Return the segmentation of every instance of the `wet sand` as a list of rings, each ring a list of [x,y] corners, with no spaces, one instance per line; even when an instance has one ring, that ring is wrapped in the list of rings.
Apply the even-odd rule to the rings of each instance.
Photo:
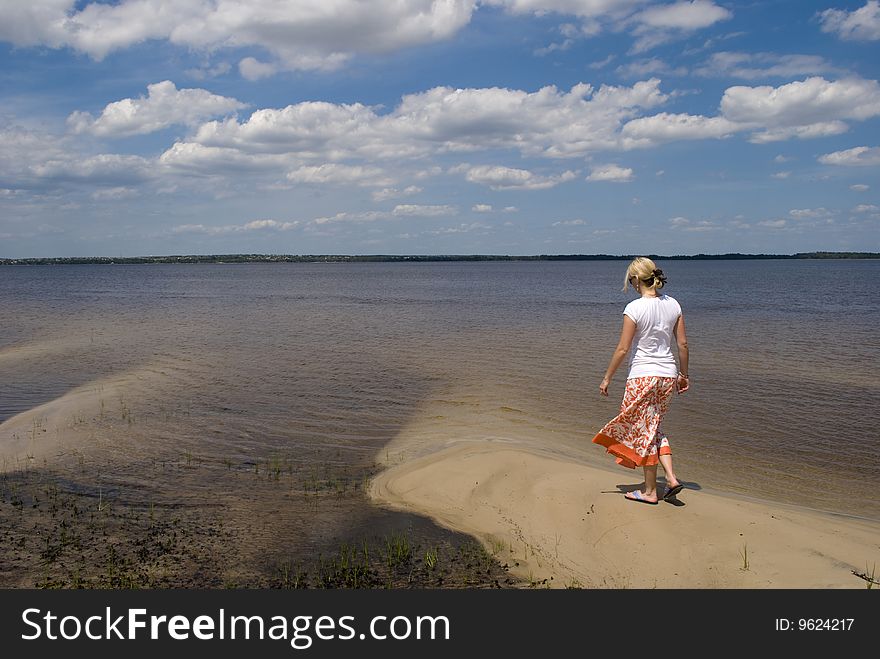
[[[880,554],[880,523],[821,513],[797,507],[711,493],[682,477],[687,484],[674,503],[661,501],[657,506],[627,501],[621,493],[639,487],[642,471],[608,471],[527,447],[501,442],[466,442],[392,466],[373,479],[370,492],[375,501],[390,508],[427,515],[445,527],[477,536],[489,551],[511,565],[511,573],[531,583],[549,584],[555,587],[628,588],[865,588],[866,582],[853,574],[870,570]]]
[[[256,453],[205,441],[222,431],[223,420],[193,436],[179,430],[191,413],[173,405],[163,391],[191,381],[180,359],[161,359],[111,376],[95,379],[48,402],[11,417],[0,425],[0,543],[4,548],[0,569],[1,588],[409,588],[418,587],[471,588],[516,587],[523,585],[471,537],[443,529],[424,517],[381,510],[369,504],[365,489],[376,466],[339,462],[288,452]]]

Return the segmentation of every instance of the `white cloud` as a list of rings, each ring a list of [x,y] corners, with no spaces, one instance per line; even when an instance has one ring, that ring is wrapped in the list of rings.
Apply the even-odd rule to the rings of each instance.
[[[632,181],[634,177],[632,168],[623,168],[615,164],[609,164],[607,165],[593,167],[590,174],[586,180],[596,182],[614,182],[623,183]]]
[[[225,0],[221,2],[200,0],[121,0],[113,4],[98,2],[81,3],[74,0],[30,0],[4,7],[4,19],[0,27],[0,39],[21,46],[70,47],[99,60],[114,51],[152,39],[167,40],[174,44],[207,52],[228,48],[261,48],[274,57],[280,68],[320,70],[339,65],[355,53],[387,52],[414,45],[439,41],[451,37],[469,22],[477,0],[410,0],[406,2],[388,2],[384,0],[301,0],[295,3],[276,0]],[[244,70],[254,73],[253,65],[244,65]]]
[[[775,77],[788,77],[836,72],[836,68],[819,56],[796,54],[781,54],[762,52],[751,53],[737,52],[717,52],[712,54],[708,61],[693,71],[698,75],[714,77],[733,77],[751,80],[758,78]]]
[[[234,148],[247,153],[296,153],[298,158],[336,161],[347,158],[380,159],[406,159],[447,152],[463,152],[493,149],[515,149],[527,155],[555,157],[580,157],[592,151],[616,147],[620,124],[642,110],[663,103],[668,97],[659,91],[659,80],[651,79],[627,87],[576,85],[567,94],[549,86],[534,92],[496,88],[462,89],[439,87],[422,93],[407,95],[392,112],[380,115],[372,108],[359,104],[336,104],[324,102],[305,102],[279,109],[260,109],[242,124],[235,118],[201,124],[191,141],[209,147]]]
[[[722,227],[712,221],[708,220],[693,221],[685,217],[678,216],[668,220],[670,228],[690,232],[702,232],[713,231],[722,229]]]
[[[393,217],[391,213],[384,211],[367,211],[356,213],[340,212],[335,215],[319,217],[312,220],[309,224],[314,225],[321,225],[342,222],[371,222],[379,220],[392,219]]]
[[[576,219],[572,220],[558,221],[552,224],[552,226],[581,226],[585,225],[585,221],[582,219]]]
[[[203,89],[177,89],[173,82],[165,81],[148,85],[148,96],[135,99],[128,98],[108,104],[97,119],[84,112],[74,112],[68,118],[68,124],[75,133],[87,132],[100,136],[118,137],[145,134],[161,130],[175,124],[194,125],[210,117],[228,114],[247,106],[235,99],[213,94]]]
[[[97,185],[116,187],[142,182],[153,176],[151,163],[142,157],[130,155],[102,154],[79,160],[72,155],[63,159],[46,161],[32,166],[31,171],[39,177],[55,181],[86,182]]]
[[[835,34],[842,39],[849,40],[874,41],[880,39],[880,3],[876,0],[868,0],[864,6],[852,12],[832,8],[819,13],[820,20],[822,24],[822,31]]]
[[[279,70],[279,66],[275,64],[260,61],[253,57],[248,57],[241,59],[238,65],[239,72],[246,80],[255,81],[275,75]]]
[[[454,168],[450,171],[456,172],[464,171],[467,181],[489,186],[492,190],[511,190],[516,189],[531,190],[546,189],[554,187],[559,184],[573,179],[577,176],[576,172],[568,170],[557,176],[541,176],[527,170],[507,167],[486,165],[469,167],[465,165]]]
[[[818,160],[823,164],[847,166],[873,166],[880,165],[880,147],[874,147],[860,146],[849,149],[830,153],[820,156]]]
[[[776,128],[769,128],[761,132],[753,134],[750,138],[750,142],[761,144],[787,140],[793,138],[808,139],[832,136],[842,134],[848,130],[848,125],[842,121],[834,120],[835,121],[820,122],[803,126],[791,126]]]
[[[640,23],[654,28],[692,30],[708,27],[718,22],[732,17],[732,13],[728,10],[715,4],[710,0],[683,0],[671,4],[659,5],[646,9],[637,15],[637,19]]]
[[[856,206],[853,210],[853,212],[858,213],[871,213],[875,212],[880,211],[880,207],[876,205],[870,204],[861,204]]]
[[[863,120],[880,114],[880,86],[877,81],[851,78],[831,82],[820,77],[812,77],[775,87],[767,86],[752,87],[740,86],[731,87],[726,90],[721,101],[721,113],[731,121],[768,128],[765,135],[757,134],[753,137],[758,141],[775,141],[777,134],[782,140],[792,136],[807,137],[840,133],[845,127],[841,119],[856,119]]]
[[[859,192],[864,192],[870,189],[870,186],[866,184],[854,184],[850,186],[849,186],[851,190]]]
[[[271,219],[263,219],[259,220],[255,220],[239,225],[224,225],[216,226],[201,224],[189,224],[177,225],[171,229],[171,234],[193,234],[216,235],[223,235],[235,233],[272,230],[281,231],[286,231],[297,228],[301,223],[298,221],[279,221]]]
[[[493,206],[489,204],[474,204],[471,209],[473,212],[482,213],[491,213],[493,210]]]
[[[618,12],[622,9],[643,3],[647,0],[484,0],[483,4],[500,6],[515,14],[542,14],[550,12],[586,17],[595,17]]]
[[[185,72],[186,75],[197,80],[203,80],[213,78],[227,74],[232,68],[228,62],[221,62],[213,66],[207,65],[199,67],[188,69]]]
[[[688,71],[685,67],[673,67],[659,58],[645,59],[635,60],[627,64],[618,66],[615,71],[619,75],[623,77],[634,78],[638,78],[653,74],[657,74],[673,76],[682,76],[687,75]]]
[[[98,201],[113,201],[129,199],[139,196],[139,191],[129,187],[121,186],[119,187],[105,188],[97,190],[91,194],[91,199]]]
[[[290,181],[297,183],[308,183],[325,184],[334,183],[368,185],[389,185],[391,181],[380,168],[368,166],[327,163],[316,166],[302,166],[287,173],[286,178]]]
[[[463,223],[454,227],[447,227],[435,230],[424,232],[428,235],[438,235],[462,233],[467,233],[473,231],[480,230],[484,231],[491,229],[491,225],[479,222],[468,223]]]
[[[234,148],[209,146],[191,142],[177,142],[158,158],[159,165],[175,173],[184,173],[208,176],[247,173],[276,173],[280,176],[293,165],[290,154],[256,154],[246,153]]]
[[[773,159],[774,162],[780,164],[787,162],[791,160],[791,158],[780,154]]]
[[[638,53],[643,52],[688,33],[711,26],[718,22],[729,19],[734,15],[730,11],[717,5],[710,0],[683,0],[670,4],[658,5],[650,7],[638,13],[631,19],[637,24],[633,32],[638,37],[632,51]]]
[[[385,188],[373,192],[371,196],[374,201],[378,202],[418,194],[424,190],[420,187],[412,185],[401,190],[394,188]]]
[[[596,70],[603,68],[612,62],[617,57],[613,54],[609,54],[608,56],[603,59],[589,64],[589,68]]]
[[[771,174],[771,177],[775,179],[786,179],[790,177],[791,173],[791,171],[782,171]]]
[[[407,217],[411,216],[422,217],[434,217],[455,215],[459,212],[456,207],[448,205],[421,205],[406,204],[395,206],[391,214],[396,217]]]
[[[795,219],[813,219],[829,217],[835,213],[823,207],[818,208],[792,209],[788,212],[790,216]]]
[[[653,146],[660,143],[682,140],[716,138],[723,138],[743,129],[741,126],[723,117],[708,117],[697,115],[660,113],[652,116],[635,119],[625,124],[621,132],[624,147],[631,148]]]

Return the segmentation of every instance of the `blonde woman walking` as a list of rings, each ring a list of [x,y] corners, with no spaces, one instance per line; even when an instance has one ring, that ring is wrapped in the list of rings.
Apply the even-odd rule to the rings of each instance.
[[[603,446],[615,457],[618,464],[630,468],[643,467],[645,479],[644,488],[624,494],[628,500],[655,505],[659,500],[657,489],[657,464],[663,465],[666,478],[666,488],[662,498],[668,500],[682,490],[683,486],[674,473],[669,443],[660,426],[674,389],[681,394],[688,390],[688,349],[682,308],[675,299],[659,292],[668,280],[651,259],[640,257],[633,260],[627,268],[624,291],[631,286],[640,296],[625,307],[620,339],[599,388],[601,395],[607,396],[610,383],[616,371],[627,355],[631,353],[625,391],[619,414],[602,428],[592,441]],[[677,344],[679,359],[678,366],[672,351],[673,339]]]

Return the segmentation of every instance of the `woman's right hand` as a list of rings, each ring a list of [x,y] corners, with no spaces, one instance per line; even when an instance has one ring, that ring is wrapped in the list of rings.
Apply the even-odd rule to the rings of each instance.
[[[677,389],[679,394],[686,392],[689,388],[689,381],[688,377],[683,375],[679,374],[677,378]]]
[[[604,396],[608,397],[608,387],[610,383],[607,377],[603,379],[599,386],[600,393]]]

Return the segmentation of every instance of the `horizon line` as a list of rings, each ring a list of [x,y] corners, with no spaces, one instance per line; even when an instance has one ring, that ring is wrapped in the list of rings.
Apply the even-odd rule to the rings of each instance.
[[[289,261],[343,261],[347,260],[402,261],[412,260],[425,261],[510,260],[622,260],[634,258],[641,254],[584,254],[580,253],[558,254],[491,254],[487,253],[463,254],[293,254],[271,253],[215,253],[211,254],[179,254],[124,256],[71,256],[0,258],[0,265],[32,264],[127,264],[175,262],[220,262],[233,261],[237,262],[270,261],[280,262]],[[828,251],[812,251],[786,254],[780,253],[747,253],[739,252],[680,254],[670,255],[648,254],[643,255],[656,260],[729,259],[869,259],[880,258],[880,252]]]

